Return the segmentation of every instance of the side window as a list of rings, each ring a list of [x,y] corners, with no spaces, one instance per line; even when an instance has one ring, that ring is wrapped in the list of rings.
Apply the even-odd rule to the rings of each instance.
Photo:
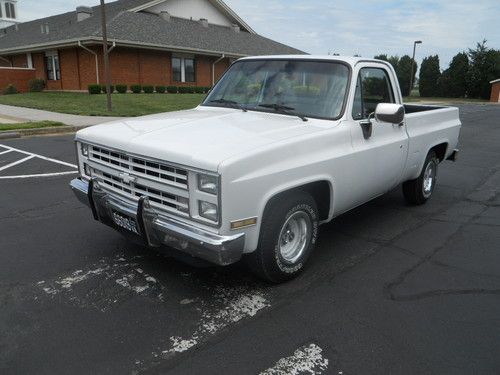
[[[395,103],[394,96],[389,78],[386,70],[379,68],[361,68],[357,81],[352,114],[354,120],[358,120],[363,119],[368,117],[370,113],[374,112],[378,103]]]

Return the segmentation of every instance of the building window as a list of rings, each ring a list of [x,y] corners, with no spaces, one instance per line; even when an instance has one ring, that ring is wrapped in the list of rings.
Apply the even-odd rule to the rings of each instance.
[[[7,2],[6,1],[5,6],[6,17],[9,18],[15,19],[16,17],[15,11],[15,7],[13,3]]]
[[[173,81],[178,82],[196,82],[195,67],[195,62],[194,58],[176,57],[172,57],[172,73]]]
[[[50,80],[60,80],[60,68],[58,55],[51,55],[45,57],[46,63],[47,75],[47,79]]]

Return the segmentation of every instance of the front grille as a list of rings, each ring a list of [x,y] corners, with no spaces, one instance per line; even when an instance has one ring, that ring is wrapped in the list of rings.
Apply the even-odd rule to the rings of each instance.
[[[132,200],[137,200],[142,196],[146,196],[152,205],[169,212],[188,217],[189,211],[188,175],[187,171],[167,164],[154,162],[135,156],[129,156],[124,153],[109,150],[95,146],[89,146],[89,161],[91,161],[91,175],[97,179],[103,189],[112,193],[118,194]],[[124,173],[132,177],[132,182],[125,181],[120,175]]]
[[[129,156],[124,153],[110,150],[100,147],[94,146],[90,146],[89,153],[89,159],[99,163],[121,171],[129,173],[135,176],[142,177],[159,182],[180,188],[188,189],[188,174],[186,170],[164,163],[156,162],[134,156]]]

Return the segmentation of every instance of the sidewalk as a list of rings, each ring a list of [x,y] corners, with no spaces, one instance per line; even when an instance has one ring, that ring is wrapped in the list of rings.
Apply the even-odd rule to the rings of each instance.
[[[72,126],[82,127],[99,124],[116,120],[123,119],[120,117],[83,116],[59,113],[29,108],[12,106],[0,104],[0,123],[4,123],[38,121],[57,121]]]

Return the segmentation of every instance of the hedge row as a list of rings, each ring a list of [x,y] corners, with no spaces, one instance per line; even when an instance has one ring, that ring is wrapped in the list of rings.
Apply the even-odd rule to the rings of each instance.
[[[116,86],[111,85],[111,93],[115,92],[122,93],[126,93],[128,88],[129,88],[132,93],[142,93],[140,92],[149,93],[166,93],[198,93],[202,94],[207,93],[212,87],[200,86],[163,86],[159,85],[155,86],[151,85],[142,85],[136,84],[128,86],[124,84],[116,84]],[[88,90],[89,94],[97,94],[106,93],[106,85],[92,84],[88,86]]]

